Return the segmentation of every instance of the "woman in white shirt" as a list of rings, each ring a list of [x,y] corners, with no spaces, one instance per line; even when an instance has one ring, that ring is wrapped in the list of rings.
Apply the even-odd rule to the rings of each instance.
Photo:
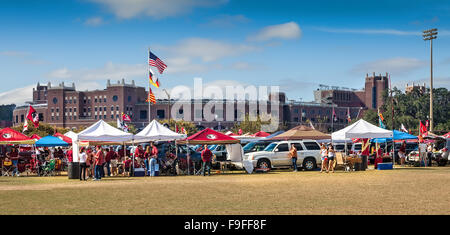
[[[327,160],[328,154],[327,149],[325,145],[323,143],[321,146],[321,159],[322,161],[320,173],[324,172],[322,171],[327,169],[327,165],[328,159]]]
[[[84,180],[85,182],[86,180],[86,171],[87,167],[86,163],[87,155],[84,147],[80,149],[79,159],[80,167],[80,181]]]
[[[332,145],[330,145],[328,149],[328,163],[327,174],[329,171],[331,166],[331,169],[334,174],[334,165],[335,157],[335,153],[334,149]]]

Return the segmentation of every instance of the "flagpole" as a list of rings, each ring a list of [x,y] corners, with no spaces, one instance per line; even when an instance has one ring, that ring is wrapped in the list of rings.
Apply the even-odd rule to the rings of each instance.
[[[150,67],[149,62],[150,48],[148,48],[147,59],[148,71],[147,69],[146,76],[149,78],[147,79],[151,79],[147,76],[149,76]],[[151,103],[149,99],[148,101],[148,123],[152,122],[151,121]],[[150,93],[150,82],[148,82],[148,96]]]

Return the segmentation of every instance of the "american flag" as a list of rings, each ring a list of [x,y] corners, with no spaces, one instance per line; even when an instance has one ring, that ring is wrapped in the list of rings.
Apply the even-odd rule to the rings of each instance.
[[[150,102],[154,104],[156,103],[156,101],[155,96],[152,92],[150,88],[147,100],[147,102]]]
[[[163,72],[167,67],[167,65],[155,55],[151,52],[149,50],[149,65],[152,66],[157,67],[161,75]]]

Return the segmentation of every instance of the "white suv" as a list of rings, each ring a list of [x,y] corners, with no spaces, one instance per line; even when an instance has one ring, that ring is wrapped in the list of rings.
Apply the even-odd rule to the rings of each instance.
[[[268,145],[263,151],[248,153],[244,155],[244,159],[250,160],[255,168],[283,168],[288,167],[292,165],[292,161],[288,155],[289,150],[292,144],[296,147],[298,154],[297,165],[304,168],[306,170],[314,170],[318,164],[321,164],[320,147],[318,143],[314,140],[303,140],[299,141],[287,141],[275,142]]]

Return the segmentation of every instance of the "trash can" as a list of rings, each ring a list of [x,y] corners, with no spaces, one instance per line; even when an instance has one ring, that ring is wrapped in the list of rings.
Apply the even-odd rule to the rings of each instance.
[[[354,164],[354,170],[356,171],[360,171],[361,169],[361,164],[363,164],[358,162]]]
[[[362,159],[361,168],[361,169],[359,170],[364,171],[367,169],[368,165],[368,156],[364,155],[362,155],[361,158]]]
[[[79,179],[79,173],[80,167],[79,162],[69,162],[68,165],[68,178],[71,179]]]

